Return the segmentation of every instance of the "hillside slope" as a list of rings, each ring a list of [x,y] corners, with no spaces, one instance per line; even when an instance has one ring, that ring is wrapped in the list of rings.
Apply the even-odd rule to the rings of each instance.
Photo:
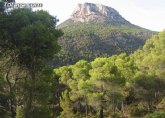
[[[97,57],[103,57],[124,52],[128,54],[131,53],[136,50],[140,47],[144,45],[145,41],[151,37],[151,36],[156,33],[132,24],[128,21],[123,18],[117,11],[112,8],[103,5],[99,5],[90,3],[87,3],[83,4],[79,4],[77,8],[74,11],[70,18],[58,26],[58,28],[62,29],[64,33],[64,35],[59,41],[60,46],[61,44],[62,49],[58,56],[58,58],[54,61],[53,65],[57,66],[57,63],[60,63],[60,65],[66,65],[74,63],[79,60],[81,59],[92,60],[96,58]],[[84,20],[81,19],[83,18]]]

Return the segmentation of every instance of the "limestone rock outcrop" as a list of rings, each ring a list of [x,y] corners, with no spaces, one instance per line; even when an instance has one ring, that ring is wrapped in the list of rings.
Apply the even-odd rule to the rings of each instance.
[[[85,3],[83,4],[78,4],[73,13],[72,14],[70,19],[74,21],[75,22],[88,22],[86,23],[91,22],[95,23],[116,24],[129,24],[129,22],[122,17],[116,10],[112,8],[101,4]]]

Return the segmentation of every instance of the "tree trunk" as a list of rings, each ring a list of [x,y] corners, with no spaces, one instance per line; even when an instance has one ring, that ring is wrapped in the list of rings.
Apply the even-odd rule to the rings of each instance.
[[[103,118],[103,96],[101,96],[101,103],[100,114],[100,118]],[[102,84],[101,87],[101,92],[104,92],[104,88],[103,90],[104,84]],[[104,94],[103,93],[103,95],[104,95]]]
[[[115,93],[113,93],[113,106],[112,104],[113,108],[112,107],[113,111],[113,118],[115,118],[116,113],[116,109],[115,100]]]
[[[24,112],[25,114],[25,118],[31,118],[31,114],[32,104],[32,90],[29,90],[27,101],[27,103],[26,103]]]
[[[87,98],[85,97],[86,106],[85,110],[86,108],[86,118],[88,117],[88,109]]]
[[[101,106],[100,111],[100,113],[99,118],[103,118],[103,106]]]
[[[13,98],[14,100],[13,93],[14,95],[12,88],[13,90],[12,85],[9,79],[9,76],[13,62],[9,63],[9,64],[6,71],[6,76],[5,76],[9,89],[9,102],[10,114],[11,118],[15,118],[16,114],[16,108],[15,110],[16,107],[14,103],[14,102]]]
[[[33,106],[32,105],[33,99],[33,95],[35,94],[33,94],[35,90],[34,91],[34,86],[30,85],[29,90],[26,91],[28,91],[27,102],[26,106],[25,107],[25,112],[24,110],[25,114],[25,118],[31,118],[31,113]],[[31,79],[30,82],[35,83],[35,78],[36,80],[35,76],[35,73],[32,69],[30,72]]]
[[[152,106],[152,103],[149,99],[148,104],[148,113],[150,113],[152,109],[151,110]]]
[[[124,101],[122,100],[121,108],[123,115],[124,113]]]
[[[88,117],[88,107],[86,103],[86,118]]]

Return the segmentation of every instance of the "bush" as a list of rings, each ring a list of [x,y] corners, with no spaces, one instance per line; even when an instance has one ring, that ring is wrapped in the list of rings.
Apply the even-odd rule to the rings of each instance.
[[[165,112],[156,112],[146,115],[146,117],[144,118],[165,118]]]

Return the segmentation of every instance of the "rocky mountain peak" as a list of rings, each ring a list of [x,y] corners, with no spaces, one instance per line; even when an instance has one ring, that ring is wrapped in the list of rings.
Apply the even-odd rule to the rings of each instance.
[[[123,24],[129,24],[129,22],[122,17],[116,10],[112,8],[101,4],[85,3],[83,4],[78,4],[73,13],[72,14],[70,19],[74,21],[75,22],[87,22],[100,23],[104,23],[108,24],[110,23],[114,24],[112,23]]]

